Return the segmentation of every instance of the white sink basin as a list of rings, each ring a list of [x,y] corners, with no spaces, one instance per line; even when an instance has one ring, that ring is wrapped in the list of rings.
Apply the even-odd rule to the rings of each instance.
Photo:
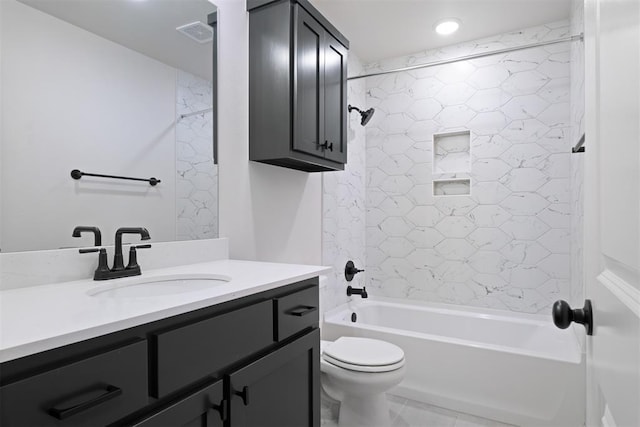
[[[227,276],[214,274],[175,274],[165,276],[147,277],[139,276],[131,278],[117,279],[103,285],[93,288],[87,292],[90,296],[102,298],[143,298],[174,295],[200,291],[210,289],[213,287],[229,282],[231,278]]]

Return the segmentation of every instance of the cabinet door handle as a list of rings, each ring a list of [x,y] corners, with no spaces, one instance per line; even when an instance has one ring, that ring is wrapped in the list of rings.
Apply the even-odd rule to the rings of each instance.
[[[212,409],[217,411],[219,412],[221,421],[226,421],[228,417],[228,407],[226,399],[222,399],[219,405],[212,405]]]
[[[105,388],[106,392],[96,397],[89,400],[70,407],[62,408],[52,407],[48,412],[50,415],[60,420],[65,419],[94,407],[114,398],[122,394],[122,389],[108,384]]]
[[[248,406],[249,404],[249,391],[248,386],[244,386],[242,389],[242,391],[235,391],[234,394],[240,396],[242,399],[245,406]]]
[[[307,306],[303,306],[291,310],[287,313],[294,316],[302,317],[312,313],[316,311],[318,307]]]
[[[330,143],[327,141],[326,140],[324,144],[319,144],[319,147],[325,150],[333,151],[333,143]]]

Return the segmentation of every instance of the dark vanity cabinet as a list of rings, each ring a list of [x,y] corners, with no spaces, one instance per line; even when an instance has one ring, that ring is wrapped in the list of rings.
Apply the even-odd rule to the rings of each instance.
[[[295,341],[290,345],[263,357],[248,365],[230,374],[228,378],[228,394],[230,398],[230,415],[231,425],[241,427],[267,426],[271,427],[298,426],[317,426],[320,418],[319,411],[320,404],[319,399],[320,383],[319,371],[313,368],[319,365],[319,330],[316,330]]]
[[[347,58],[348,42],[307,0],[247,0],[249,15],[249,85],[250,107],[249,118],[250,160],[311,172],[342,170],[347,161]]]
[[[7,362],[0,365],[0,423],[3,427],[18,426],[215,426],[225,427],[236,426],[319,426],[320,387],[318,309],[318,280],[314,278],[242,298]]]
[[[170,426],[183,427],[224,427],[224,421],[228,418],[226,415],[228,410],[225,406],[223,380],[212,380],[203,386],[192,391],[186,396],[173,402],[163,408],[152,412],[141,420],[130,423],[124,423],[120,425],[133,425],[139,427],[166,427]]]

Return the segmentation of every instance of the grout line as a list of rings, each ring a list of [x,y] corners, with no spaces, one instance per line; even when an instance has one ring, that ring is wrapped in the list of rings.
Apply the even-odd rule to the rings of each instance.
[[[390,425],[393,426],[395,422],[400,416],[403,412],[405,408],[408,401],[408,399],[404,398],[400,398],[402,399],[402,403],[400,406],[398,411],[394,417],[391,417],[390,421]],[[386,396],[388,403],[389,401],[389,395]],[[394,396],[395,398],[399,398],[398,396]]]

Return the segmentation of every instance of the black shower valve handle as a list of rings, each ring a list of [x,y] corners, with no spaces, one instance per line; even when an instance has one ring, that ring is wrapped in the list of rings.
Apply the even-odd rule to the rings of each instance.
[[[364,269],[360,269],[356,268],[354,262],[350,260],[346,263],[344,273],[345,274],[345,278],[348,282],[352,281],[354,277],[357,273],[364,272]]]

